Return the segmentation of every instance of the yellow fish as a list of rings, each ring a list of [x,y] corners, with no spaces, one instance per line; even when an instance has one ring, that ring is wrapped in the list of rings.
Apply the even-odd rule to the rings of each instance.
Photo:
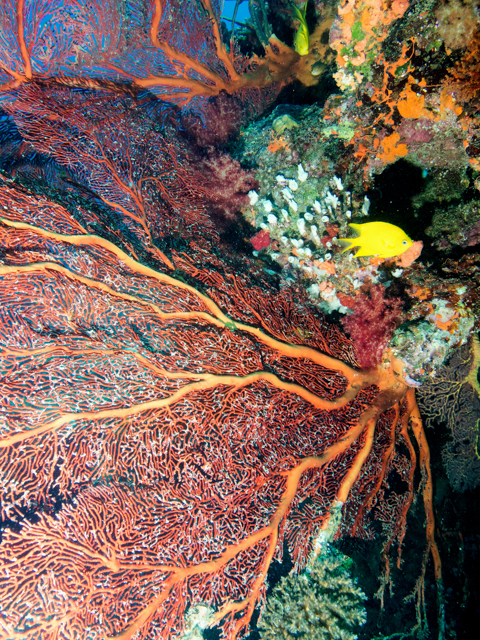
[[[354,257],[363,256],[378,256],[384,258],[394,257],[400,255],[413,245],[413,241],[405,233],[403,230],[396,226],[385,222],[370,222],[363,224],[349,224],[353,231],[357,233],[357,237],[349,239],[343,238],[338,240],[341,245],[345,247],[342,253],[353,247],[359,248]]]
[[[293,6],[294,17],[299,21],[300,25],[295,35],[294,42],[294,48],[301,56],[309,54],[309,33],[306,21],[306,12],[308,1],[306,1],[302,12],[294,3]]]

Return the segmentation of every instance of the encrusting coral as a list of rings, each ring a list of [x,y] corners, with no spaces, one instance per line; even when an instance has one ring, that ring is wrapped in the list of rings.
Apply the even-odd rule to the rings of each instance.
[[[348,557],[333,549],[329,549],[316,560],[310,572],[284,577],[276,587],[267,602],[266,608],[258,625],[261,630],[261,640],[305,638],[311,640],[333,639],[356,640],[357,636],[355,630],[366,622],[366,614],[364,604],[366,597],[351,576],[351,561]]]

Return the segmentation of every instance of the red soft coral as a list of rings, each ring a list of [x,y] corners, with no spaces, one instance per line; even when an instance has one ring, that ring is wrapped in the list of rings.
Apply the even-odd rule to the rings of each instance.
[[[223,92],[209,100],[203,107],[202,116],[190,112],[182,116],[182,123],[187,136],[197,174],[197,183],[209,202],[209,213],[221,231],[235,219],[237,212],[249,204],[248,192],[258,186],[253,171],[243,168],[227,151],[228,142],[237,136],[245,119],[243,107],[239,99]]]
[[[248,192],[258,186],[253,171],[243,169],[238,161],[234,159],[227,153],[215,151],[203,157],[198,157],[196,167],[202,178],[202,186],[210,202],[210,213],[221,227],[225,225],[226,221],[233,220],[238,211],[249,204]]]
[[[384,285],[373,285],[364,293],[357,295],[353,309],[353,314],[346,317],[342,320],[343,326],[355,342],[359,363],[362,368],[368,368],[376,366],[380,363],[384,350],[392,336],[395,329],[401,322],[403,302],[399,297],[386,298]]]
[[[202,148],[224,148],[233,137],[237,136],[242,125],[245,124],[245,117],[242,105],[239,99],[222,92],[217,96],[209,100],[204,107],[202,118],[196,114],[188,113],[183,117],[183,123],[186,130],[196,145]]]

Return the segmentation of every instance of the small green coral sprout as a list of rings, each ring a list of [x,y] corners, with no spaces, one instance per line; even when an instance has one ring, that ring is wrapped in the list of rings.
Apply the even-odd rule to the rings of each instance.
[[[330,548],[316,559],[310,572],[284,577],[274,589],[267,601],[266,607],[258,624],[262,640],[357,640],[356,629],[366,622],[366,614],[364,603],[366,597],[351,576],[352,560],[334,549]]]

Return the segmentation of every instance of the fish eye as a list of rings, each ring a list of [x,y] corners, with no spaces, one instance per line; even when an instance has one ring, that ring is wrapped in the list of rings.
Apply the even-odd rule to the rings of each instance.
[[[406,240],[404,240],[402,244],[405,245],[407,245],[408,244]]]

